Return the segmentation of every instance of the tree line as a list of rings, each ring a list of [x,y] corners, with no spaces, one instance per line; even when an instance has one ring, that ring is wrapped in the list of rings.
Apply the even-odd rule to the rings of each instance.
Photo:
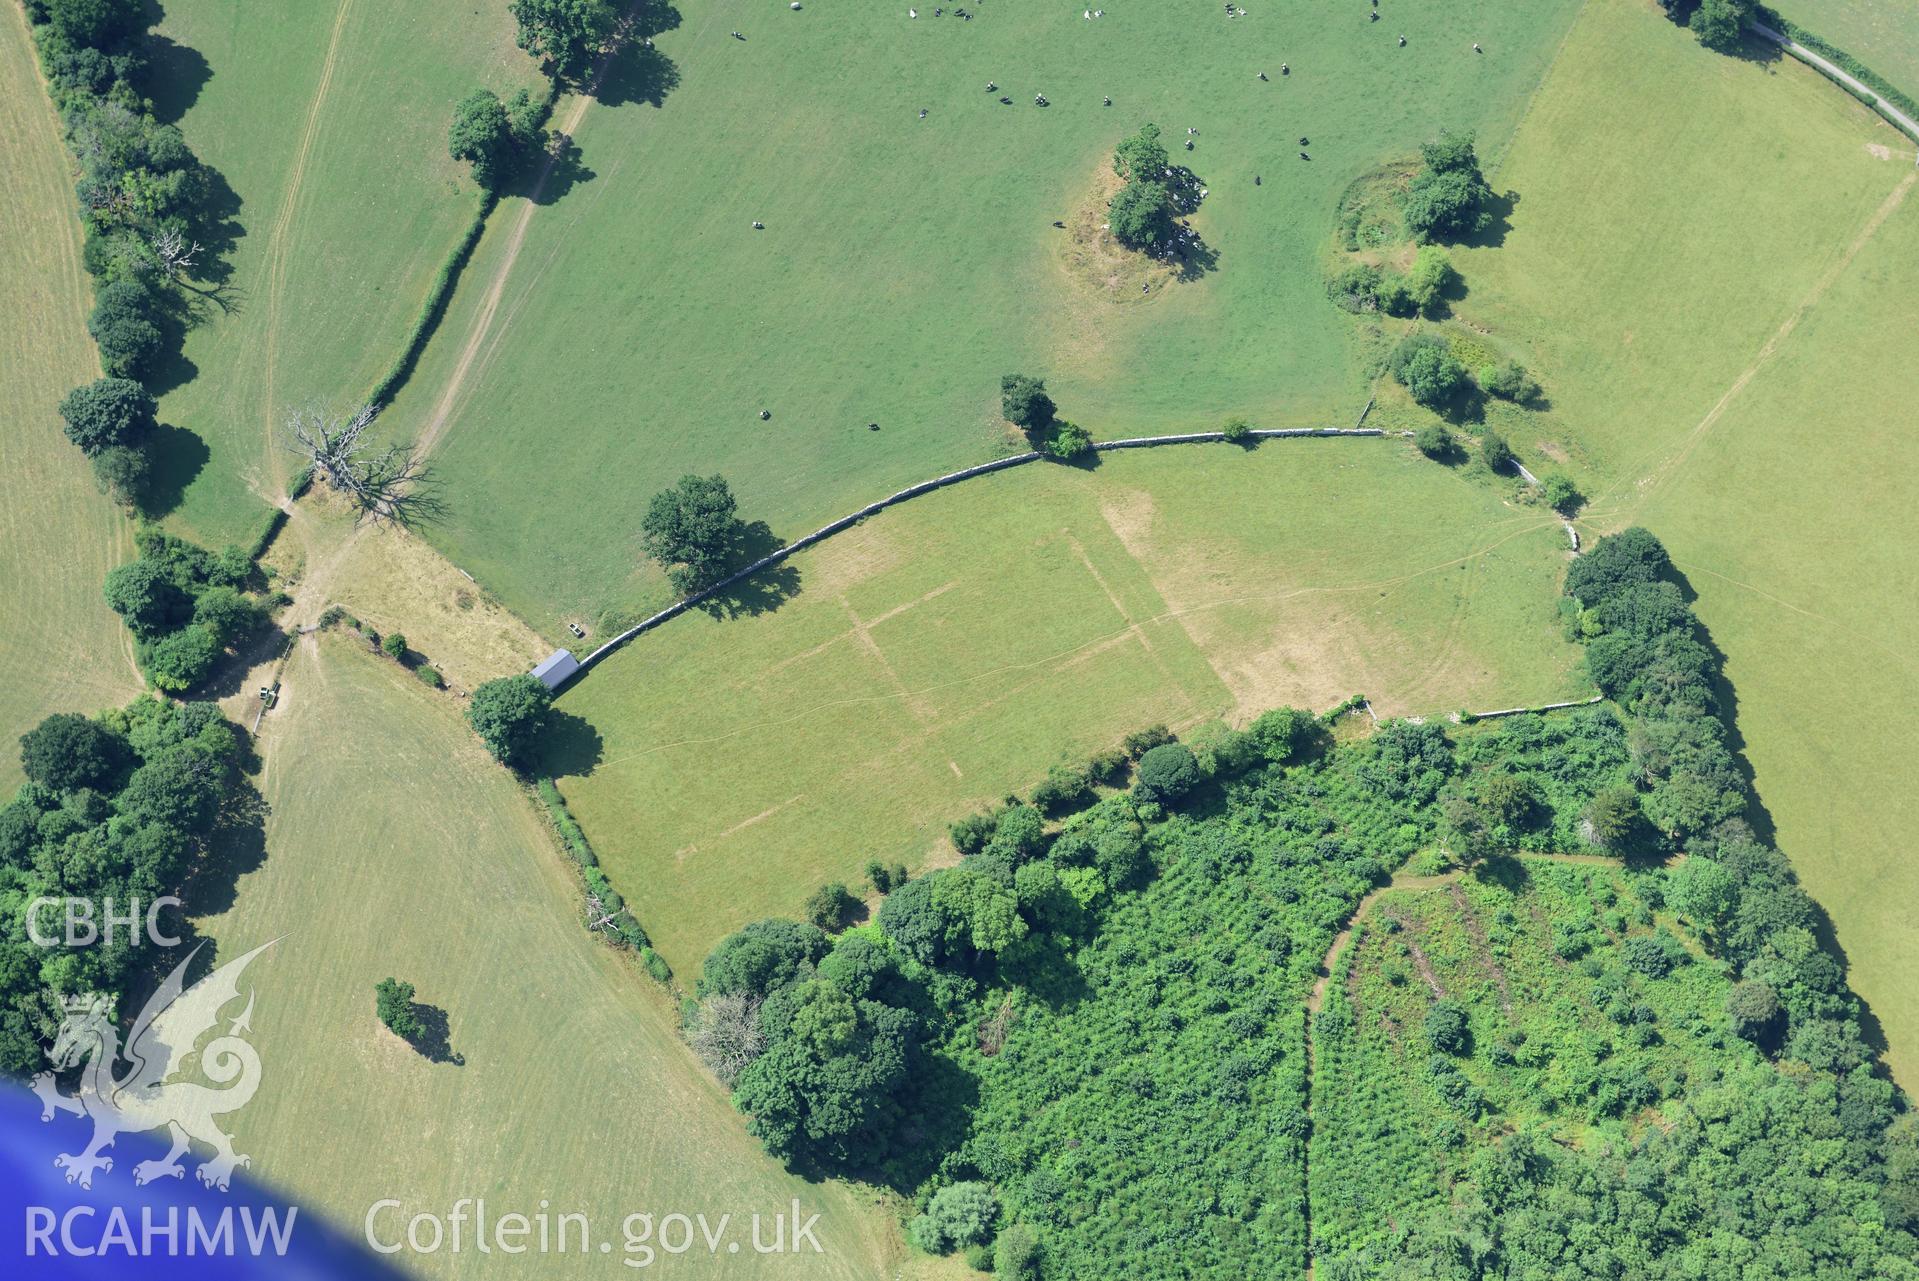
[[[59,406],[69,439],[88,456],[103,487],[130,507],[151,503],[155,425],[150,385],[164,376],[169,352],[204,306],[225,304],[225,268],[219,255],[230,238],[224,181],[196,157],[177,126],[162,122],[142,85],[152,75],[148,29],[151,14],[143,0],[24,0],[36,46],[78,173],[76,189],[84,226],[82,263],[96,284],[89,328],[107,376],[70,393]]]

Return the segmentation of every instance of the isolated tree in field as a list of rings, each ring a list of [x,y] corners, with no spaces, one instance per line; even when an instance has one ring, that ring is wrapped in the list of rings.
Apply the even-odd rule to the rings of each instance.
[[[1163,183],[1150,180],[1138,180],[1127,184],[1109,203],[1109,226],[1116,240],[1128,248],[1146,251],[1157,251],[1172,240],[1175,225],[1170,193]]]
[[[1422,147],[1423,166],[1408,188],[1405,204],[1406,223],[1421,241],[1455,239],[1486,229],[1492,217],[1484,207],[1494,195],[1480,172],[1471,134],[1448,131]]]
[[[1078,424],[1058,420],[1041,448],[1048,456],[1062,460],[1069,460],[1085,456],[1093,451],[1093,441],[1089,432]]]
[[[1167,151],[1161,141],[1161,131],[1155,123],[1145,123],[1138,133],[1123,140],[1116,148],[1113,163],[1115,174],[1131,182],[1146,180],[1158,181],[1163,178],[1170,163]]]
[[[594,57],[609,48],[616,31],[618,16],[614,6],[606,0],[510,0],[509,9],[518,24],[517,44],[532,55],[550,60],[561,76],[574,77],[586,70]]]
[[[1444,461],[1453,457],[1457,450],[1453,435],[1441,424],[1427,424],[1418,429],[1415,435],[1415,445],[1422,454],[1437,461]]]
[[[467,718],[495,758],[510,766],[524,766],[543,728],[553,695],[540,680],[528,674],[489,680],[475,690],[468,707]]]
[[[1563,515],[1571,516],[1584,504],[1584,497],[1573,480],[1565,472],[1555,470],[1542,478],[1542,496],[1548,505]]]
[[[30,780],[59,792],[81,787],[102,790],[133,756],[125,738],[101,724],[77,714],[63,713],[49,716],[20,739],[22,770]]]
[[[457,104],[449,134],[449,152],[454,159],[470,162],[475,180],[485,190],[495,190],[512,178],[533,154],[540,140],[537,122],[539,108],[524,89],[505,102],[489,90],[477,90]]]
[[[1505,360],[1496,365],[1485,366],[1478,373],[1477,377],[1482,389],[1491,395],[1523,405],[1537,398],[1541,389],[1522,364],[1512,360]]]
[[[741,531],[735,500],[723,476],[701,477],[689,474],[682,477],[674,486],[653,496],[642,524],[642,545],[647,554],[660,564],[675,589],[687,595],[703,589],[724,576],[729,553]]]
[[[138,443],[154,426],[155,402],[140,384],[129,379],[108,377],[75,389],[60,402],[59,409],[68,439],[90,457],[112,446],[129,446]]]
[[[163,340],[160,330],[154,322],[155,303],[147,288],[131,280],[119,280],[99,290],[88,327],[100,350],[102,362],[109,374],[125,377],[142,371],[158,352]]]
[[[1738,49],[1746,20],[1752,15],[1752,0],[1701,0],[1687,23],[1701,45],[1723,53]]]
[[[1001,385],[1002,393],[1002,414],[1010,422],[1028,432],[1044,430],[1053,422],[1056,412],[1056,405],[1047,393],[1044,380],[1015,372],[1003,376]]]
[[[389,977],[376,984],[376,1012],[381,1022],[397,1035],[410,1043],[424,1035],[425,1027],[414,1011],[413,1002],[416,990],[413,984]]]

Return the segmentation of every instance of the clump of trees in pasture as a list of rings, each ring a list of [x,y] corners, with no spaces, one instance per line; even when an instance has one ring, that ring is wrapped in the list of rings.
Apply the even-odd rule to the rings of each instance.
[[[643,550],[660,565],[673,587],[683,595],[692,595],[723,579],[746,528],[737,516],[737,504],[723,476],[702,477],[689,474],[651,499],[641,525]]]
[[[169,693],[183,693],[204,683],[220,659],[268,626],[267,604],[249,591],[259,575],[251,559],[236,546],[213,553],[149,527],[136,532],[137,559],[108,573],[104,588],[107,604],[120,615],[134,636],[136,661],[155,687]]]
[[[185,895],[221,835],[257,822],[258,799],[243,777],[248,756],[239,731],[210,703],[175,703],[144,694],[127,707],[88,717],[63,712],[47,718],[20,739],[20,762],[26,780],[0,811],[0,901],[7,903],[10,926],[0,937],[0,1072],[20,1078],[42,1070],[59,1022],[58,997],[102,992],[117,1000],[139,985],[154,951],[144,935],[130,939],[124,925],[89,946],[41,947],[29,935],[28,909],[36,899],[83,899],[92,906],[94,927],[104,931],[106,912],[139,914],[141,930],[160,897]],[[176,937],[188,928],[167,908],[153,915],[155,926]],[[65,926],[57,910],[43,911],[37,927],[58,937]]]
[[[1169,157],[1161,141],[1158,125],[1149,123],[1116,146],[1113,163],[1114,172],[1126,182],[1109,203],[1109,227],[1117,241],[1128,248],[1153,253],[1161,252],[1171,244],[1175,229],[1173,196],[1166,182],[1172,172]]]
[[[1460,278],[1443,248],[1431,244],[1419,246],[1409,269],[1404,274],[1364,261],[1351,262],[1328,281],[1328,292],[1336,304],[1349,311],[1362,312],[1380,311],[1397,317],[1434,316],[1444,313],[1447,295],[1457,287]]]
[[[1063,461],[1081,457],[1092,453],[1093,443],[1090,432],[1076,424],[1058,417],[1056,404],[1047,392],[1043,379],[1020,373],[1010,373],[1001,378],[1001,415],[1021,429],[1036,450]]]
[[[519,175],[530,161],[544,150],[547,140],[543,124],[546,107],[523,88],[504,103],[492,90],[478,89],[456,104],[448,141],[451,158],[469,163],[475,181],[484,191],[495,192]]]
[[[540,736],[546,725],[552,702],[552,692],[537,678],[528,673],[488,680],[477,688],[469,701],[466,714],[468,722],[495,758],[510,767],[524,769],[531,765]]]
[[[1384,1263],[1378,1217],[1351,1206],[1393,1206],[1409,1258],[1458,1259],[1464,1240],[1492,1239],[1527,1271],[1552,1271],[1563,1236],[1514,1227],[1562,1202],[1582,1226],[1582,1254],[1620,1275],[1686,1276],[1697,1240],[1843,1269],[1861,1261],[1896,1276],[1919,1262],[1919,1146],[1862,1037],[1840,963],[1818,946],[1813,905],[1741,818],[1746,797],[1713,702],[1715,668],[1655,539],[1636,529],[1600,543],[1568,575],[1569,616],[1595,679],[1616,703],[1461,727],[1387,721],[1368,737],[1336,745],[1320,717],[1281,708],[1240,731],[1214,724],[1177,741],[1160,726],[1083,765],[1058,766],[1039,793],[953,825],[959,864],[888,885],[876,918],[832,936],[813,924],[769,919],[729,935],[709,956],[687,1031],[769,1150],[803,1170],[873,1178],[914,1197],[913,1243],[1016,1275],[1238,1275],[1304,1269],[1309,1082],[1303,1009],[1327,950],[1365,892],[1418,852],[1442,851],[1477,871],[1488,894],[1526,883],[1508,856],[1600,845],[1625,858],[1622,869],[1529,865],[1544,890],[1568,875],[1625,877],[1637,899],[1587,887],[1546,898],[1545,945],[1519,937],[1536,923],[1523,911],[1490,922],[1509,964],[1540,964],[1614,1031],[1549,1021],[1533,1040],[1512,1033],[1486,992],[1433,1000],[1406,967],[1399,980],[1416,1022],[1375,1040],[1423,1066],[1368,1060],[1354,1097],[1415,1097],[1436,1113],[1377,1110],[1370,1139],[1329,1155],[1340,1189],[1312,1220],[1329,1275],[1374,1275]],[[1321,1072],[1347,1070],[1353,1028],[1337,983],[1316,1036]],[[1559,1113],[1604,1138],[1563,1151],[1547,1140]],[[1779,1217],[1762,1191],[1783,1179],[1810,1214]],[[1179,1229],[1157,1236],[1126,1230],[1144,1203]],[[1806,1159],[1840,1132],[1845,1151],[1828,1179]],[[1446,1164],[1446,1184],[1406,1178],[1413,1158]],[[1697,936],[1687,945],[1652,917],[1662,906]],[[1536,1101],[1500,1084],[1522,1069],[1542,1092]],[[1700,947],[1734,972],[1691,963]],[[1663,870],[1656,856],[1682,848],[1689,857]]]
[[[619,11],[609,0],[511,0],[508,7],[518,26],[517,46],[549,64],[558,79],[576,79],[600,56],[612,48],[619,31]]]
[[[1409,185],[1403,214],[1410,229],[1421,242],[1460,240],[1490,228],[1494,217],[1489,207],[1494,197],[1480,170],[1472,134],[1448,130],[1421,147],[1422,166]]]

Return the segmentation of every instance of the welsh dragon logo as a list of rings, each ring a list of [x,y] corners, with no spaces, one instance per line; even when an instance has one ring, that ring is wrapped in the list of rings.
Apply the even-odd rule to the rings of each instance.
[[[195,1053],[199,1040],[219,1023],[221,1011],[240,996],[238,980],[250,962],[272,945],[272,941],[223,965],[189,988],[183,977],[202,944],[193,949],[152,996],[132,1024],[124,1048],[120,1043],[111,999],[100,994],[66,999],[66,1015],[49,1056],[57,1072],[86,1061],[76,1094],[59,1093],[53,1071],[37,1075],[32,1086],[43,1103],[42,1121],[51,1121],[56,1110],[93,1120],[92,1139],[81,1154],[64,1153],[53,1158],[71,1183],[90,1189],[95,1171],[112,1171],[113,1160],[100,1154],[121,1134],[168,1129],[172,1147],[164,1159],[140,1161],[132,1170],[137,1185],[162,1177],[184,1177],[181,1159],[196,1139],[215,1153],[195,1171],[203,1184],[227,1190],[233,1169],[251,1164],[214,1119],[243,1107],[255,1094],[262,1074],[259,1056],[243,1034],[249,1031],[254,999],[250,990],[244,1010],[198,1053],[200,1075],[225,1089],[173,1079]],[[113,1075],[121,1058],[132,1066],[123,1076]]]

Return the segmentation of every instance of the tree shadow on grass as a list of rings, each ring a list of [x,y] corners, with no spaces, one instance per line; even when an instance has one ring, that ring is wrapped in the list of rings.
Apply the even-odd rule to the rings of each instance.
[[[677,65],[657,48],[635,39],[614,55],[593,93],[596,102],[609,107],[618,107],[638,102],[658,108],[679,85],[681,78]]]
[[[1517,191],[1508,191],[1495,195],[1483,203],[1481,210],[1489,216],[1488,225],[1451,243],[1478,248],[1496,248],[1503,245],[1512,228],[1512,216],[1522,198]]]
[[[789,559],[767,568],[708,597],[697,608],[716,618],[756,617],[774,611],[800,592],[801,574]],[[770,554],[783,545],[763,520],[740,525],[728,554],[728,564],[745,565]]]
[[[553,777],[589,777],[604,758],[604,740],[599,732],[587,719],[565,711],[555,710],[549,712],[541,735],[539,757],[543,771]]]
[[[237,880],[263,866],[267,856],[265,825],[271,811],[267,800],[251,783],[241,783],[224,809],[203,855],[195,865],[180,895],[187,907],[197,917],[217,916],[231,909],[237,898]]]
[[[464,1055],[452,1049],[450,1042],[450,1023],[446,1011],[434,1005],[414,1001],[409,1008],[421,1028],[407,1043],[430,1062],[461,1066],[465,1065]]]
[[[148,472],[137,502],[142,514],[156,519],[169,514],[180,506],[186,490],[204,469],[210,459],[210,450],[201,438],[190,430],[169,424],[160,424],[149,436],[143,448],[148,461]]]
[[[154,117],[162,124],[176,124],[196,102],[203,87],[212,78],[212,70],[206,58],[195,49],[182,45],[158,31],[149,31],[143,44],[146,65],[139,78],[140,90],[151,103]]]
[[[537,205],[549,206],[557,202],[579,185],[593,180],[598,175],[583,163],[581,150],[569,135],[556,132],[551,136],[547,148],[548,161],[516,186],[512,193],[523,196]]]

